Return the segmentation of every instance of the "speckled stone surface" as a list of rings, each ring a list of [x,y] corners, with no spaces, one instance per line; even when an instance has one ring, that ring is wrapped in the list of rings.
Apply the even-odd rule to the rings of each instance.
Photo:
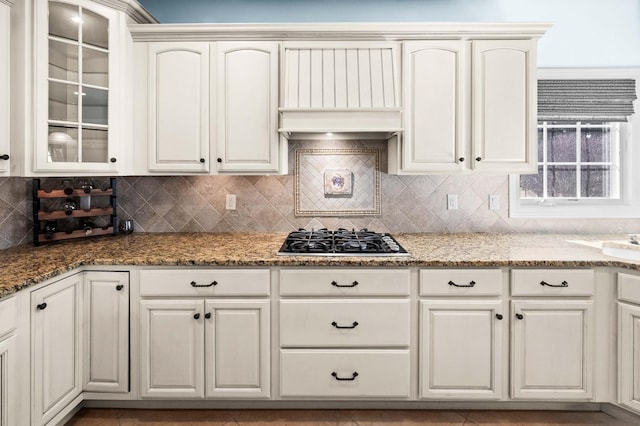
[[[599,247],[601,241],[623,241],[626,236],[616,235],[513,234],[399,234],[394,236],[412,256],[406,257],[350,257],[282,256],[276,255],[287,233],[254,234],[250,233],[135,233],[127,236],[105,237],[36,247],[25,245],[0,251],[0,298],[83,265],[115,265],[214,266],[223,267],[252,266],[303,266],[404,267],[584,267],[609,266],[640,270],[640,263],[603,255]]]

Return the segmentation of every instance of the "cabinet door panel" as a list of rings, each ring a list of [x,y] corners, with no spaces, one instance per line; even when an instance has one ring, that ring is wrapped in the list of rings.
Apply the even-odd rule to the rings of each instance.
[[[218,42],[217,46],[218,116],[218,154],[220,171],[277,171],[278,167],[277,159],[278,135],[277,123],[278,115],[278,42]]]
[[[84,381],[83,387],[84,391],[105,392],[128,392],[129,352],[129,286],[128,273],[124,272],[85,272],[84,307]]]
[[[141,397],[200,398],[204,397],[204,303],[200,300],[142,300],[140,304],[140,351]]]
[[[464,300],[460,301],[421,301],[421,397],[426,398],[481,399],[501,399],[502,343],[502,332],[505,321],[497,319],[496,314],[501,314],[501,301],[481,301]]]
[[[592,398],[593,358],[593,301],[533,301],[531,302],[512,302],[513,311],[512,348],[512,397],[520,399],[588,399]]]
[[[150,171],[166,171],[209,172],[209,43],[182,43],[150,43],[149,48],[149,138],[148,167]]]
[[[619,325],[619,339],[618,348],[619,358],[618,369],[619,391],[619,403],[640,413],[640,307],[618,303]]]
[[[537,163],[537,142],[536,125],[537,89],[535,56],[536,40],[482,40],[473,42],[473,128],[473,148],[474,168],[479,170],[502,171],[535,171]]]
[[[404,94],[406,112],[405,119],[405,131],[403,167],[405,171],[453,171],[460,170],[468,159],[464,153],[465,137],[464,127],[466,82],[465,66],[467,68],[466,41],[434,41],[407,42],[403,44]]]
[[[31,295],[32,323],[32,345],[34,361],[33,418],[39,424],[45,424],[81,392],[81,363],[80,305],[81,275],[75,275],[35,291]]]
[[[207,397],[240,397],[244,398],[269,397],[270,393],[270,327],[270,300],[245,301],[237,300],[206,301],[206,312],[212,316],[206,319],[206,355]]]
[[[17,378],[16,374],[17,368],[17,337],[14,335],[0,341],[0,426],[9,426],[18,424],[16,416],[17,414]]]

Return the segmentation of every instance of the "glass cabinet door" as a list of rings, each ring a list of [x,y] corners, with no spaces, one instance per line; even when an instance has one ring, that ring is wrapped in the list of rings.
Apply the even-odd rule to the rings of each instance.
[[[49,62],[48,67],[48,162],[81,163],[106,163],[108,159],[108,142],[109,122],[108,111],[109,89],[109,24],[108,19],[77,5],[49,1],[48,22],[49,26],[48,41]]]

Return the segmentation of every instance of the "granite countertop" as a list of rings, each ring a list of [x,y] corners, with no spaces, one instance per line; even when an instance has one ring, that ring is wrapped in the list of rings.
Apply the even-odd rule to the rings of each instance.
[[[287,233],[230,233],[226,234],[200,233],[135,233],[127,236],[103,237],[36,247],[25,245],[0,251],[0,298],[83,265],[216,266],[318,266],[452,267],[498,267],[502,266],[525,267],[587,267],[604,266],[621,267],[640,270],[640,263],[603,255],[600,249],[600,241],[618,241],[626,239],[623,235],[588,234],[584,235],[566,234],[393,234],[399,243],[412,255],[408,257],[333,257],[311,256],[276,256]]]

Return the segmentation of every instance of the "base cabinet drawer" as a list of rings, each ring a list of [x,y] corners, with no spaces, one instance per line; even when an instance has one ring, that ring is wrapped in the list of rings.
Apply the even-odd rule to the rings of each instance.
[[[371,398],[408,398],[410,390],[410,359],[408,350],[281,350],[281,397]]]
[[[280,294],[284,296],[311,296],[315,295],[326,296],[345,296],[349,295],[360,296],[392,295],[397,296],[409,295],[410,279],[409,269],[335,269],[323,268],[321,269],[288,269],[280,271]]]
[[[516,269],[511,271],[511,292],[512,296],[592,296],[595,292],[595,274],[593,270],[589,269],[558,269]]]
[[[280,342],[282,347],[354,347],[373,346],[377,347],[400,346],[408,346],[410,341],[410,311],[409,300],[373,300],[353,299],[336,301],[319,300],[288,300],[280,302]]]

